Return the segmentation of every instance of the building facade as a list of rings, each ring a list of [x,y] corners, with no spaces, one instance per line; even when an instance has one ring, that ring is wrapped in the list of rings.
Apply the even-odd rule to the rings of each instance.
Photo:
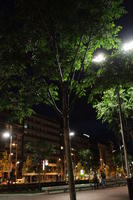
[[[9,174],[9,168],[12,176],[14,180],[20,180],[26,183],[38,182],[39,178],[40,178],[41,182],[54,181],[63,181],[67,179],[67,165],[65,156],[64,145],[64,140],[63,133],[60,121],[50,119],[46,117],[38,115],[34,115],[24,120],[22,124],[16,123],[9,124],[4,122],[6,121],[4,114],[0,119],[0,132],[1,136],[0,155],[0,177],[3,179],[8,178]],[[79,134],[75,134],[75,136],[70,138],[71,148],[71,153],[73,165],[75,179],[89,179],[89,171],[79,158],[79,154],[80,150],[85,149],[91,148],[95,154],[96,157],[91,158],[91,155],[86,162],[92,162],[97,159],[99,160],[100,168],[101,169],[105,163],[108,164],[107,155],[108,149],[107,151],[106,145],[96,144],[98,143],[89,139],[89,140]],[[10,140],[9,138],[5,140],[2,136],[4,132],[9,129],[10,125],[12,125],[12,130],[8,130],[12,132],[12,146],[10,146]],[[36,160],[36,163],[32,161],[34,160],[33,155],[38,153],[40,156],[41,163],[39,160],[39,155],[38,156],[38,160]],[[27,147],[28,144],[34,153],[28,152]],[[53,149],[49,155],[47,153],[47,148]],[[39,151],[39,153],[34,151],[37,149],[42,149],[43,153]],[[11,162],[9,167],[9,158],[11,155]],[[38,178],[39,170],[40,165],[40,176]],[[6,167],[1,164],[6,163]],[[43,147],[39,145],[43,143]],[[7,166],[8,162],[8,168]]]

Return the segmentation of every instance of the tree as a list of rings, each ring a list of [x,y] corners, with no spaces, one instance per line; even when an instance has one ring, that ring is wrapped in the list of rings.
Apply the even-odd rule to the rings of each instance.
[[[86,172],[87,170],[87,172],[91,170],[89,169],[93,169],[94,171],[98,169],[99,165],[99,157],[98,153],[93,150],[88,148],[89,149],[81,149],[79,152],[79,157],[81,164],[82,162],[82,167],[83,165]]]
[[[2,173],[7,172],[8,172],[9,168],[9,161],[7,152],[5,152],[7,151],[3,152],[2,159],[0,161],[0,170]]]
[[[23,164],[23,170],[22,168],[23,173],[32,172],[33,170],[33,165],[31,157],[28,155],[25,162]]]
[[[98,79],[102,82],[99,82],[100,87],[97,88],[94,93],[98,93],[99,88],[100,89],[105,90],[105,88],[109,88],[114,87],[116,91],[117,96],[117,100],[119,116],[120,130],[122,141],[124,148],[124,155],[126,168],[127,176],[128,177],[130,176],[129,171],[129,169],[127,157],[127,152],[125,142],[124,126],[123,123],[124,122],[121,105],[120,91],[120,87],[121,85],[123,86],[128,85],[132,83],[132,78],[131,76],[132,72],[132,68],[131,68],[133,61],[131,55],[127,56],[124,55],[122,59],[121,56],[120,58],[121,54],[115,54],[109,59],[108,60],[108,64],[106,61],[105,66],[102,70],[100,68],[100,72],[98,75]],[[112,67],[113,65],[113,70],[110,70],[109,67]],[[127,71],[130,71],[130,74],[127,74]],[[113,76],[113,80],[112,82],[112,78]],[[121,69],[121,71],[118,70]],[[127,70],[126,72],[126,68]],[[110,78],[111,76],[111,80]],[[101,94],[101,91],[100,92]]]
[[[28,156],[26,160],[26,164],[25,162],[24,167],[27,167],[27,170],[36,169],[37,169],[38,173],[39,181],[39,190],[41,190],[40,179],[40,174],[41,170],[42,162],[44,159],[47,159],[55,153],[55,147],[52,145],[47,144],[43,141],[42,140],[38,140],[33,142],[32,141],[32,145],[30,142],[27,143],[25,148],[26,152],[26,153]]]
[[[100,63],[92,63],[91,68],[92,77],[91,92],[89,96],[89,102],[94,102],[102,98],[103,92],[109,89],[118,87],[122,85],[123,86],[128,87],[132,86],[133,80],[133,72],[132,68],[133,64],[133,60],[132,51],[127,54],[121,51],[120,52],[121,42],[117,50],[113,51],[111,55],[106,55],[106,59],[104,62]]]
[[[103,92],[103,96],[101,100],[99,102],[95,103],[93,107],[96,109],[97,114],[97,118],[102,120],[103,123],[106,122],[109,124],[110,128],[112,128],[115,133],[118,133],[120,129],[120,126],[118,118],[119,113],[118,112],[118,108],[117,97],[115,89],[111,88],[113,89],[105,90],[107,91]],[[128,134],[129,134],[133,141],[132,123],[132,115],[133,111],[132,107],[133,99],[133,87],[121,87],[120,90],[120,94],[122,111],[124,120],[124,128],[128,136]]]
[[[22,1],[14,5],[15,11],[12,16],[7,16],[4,22],[6,21],[8,26],[2,31],[7,33],[11,25],[9,23],[10,21],[14,28],[12,33],[7,37],[10,42],[6,43],[11,47],[5,47],[6,38],[2,35],[4,43],[4,50],[2,51],[2,55],[5,59],[5,55],[14,55],[13,58],[19,58],[18,63],[24,63],[18,66],[15,61],[13,67],[17,72],[17,68],[21,69],[23,65],[26,72],[28,71],[31,76],[33,81],[39,88],[35,91],[31,89],[36,94],[30,93],[37,98],[37,102],[49,103],[56,109],[63,121],[65,150],[69,175],[70,200],[75,200],[76,198],[74,185],[73,172],[71,158],[69,136],[69,115],[74,102],[78,96],[85,95],[85,90],[88,86],[88,82],[84,81],[87,76],[90,63],[95,50],[102,47],[107,49],[116,48],[118,43],[117,34],[121,28],[116,26],[114,22],[119,19],[124,12],[122,5],[123,1],[119,1],[111,0],[107,1],[103,0],[94,0],[93,3],[86,0],[70,1],[60,1],[62,0],[55,1],[51,0],[47,1],[38,0],[40,1]],[[14,42],[12,42],[12,34],[15,39],[15,49],[14,46]],[[22,58],[26,58],[26,63],[24,62]]]
[[[125,126],[127,123],[127,118],[129,122],[130,121],[132,113],[132,107],[130,102],[132,102],[132,87],[133,81],[132,77],[133,69],[132,71],[133,61],[132,52],[128,54],[122,53],[121,51],[114,54],[113,54],[109,57],[107,57],[106,61],[101,65],[97,67],[98,66],[94,65],[93,72],[94,72],[95,80],[95,85],[92,86],[92,92],[90,96],[94,101],[93,102],[94,107],[97,111],[97,113],[98,119],[102,119],[103,122],[107,121],[109,125],[111,125],[113,121],[113,126],[116,130],[117,132],[119,127],[118,114],[119,116],[118,109],[118,104],[117,93],[119,86],[120,88],[120,97],[122,112],[125,119],[124,122]],[[95,101],[94,99],[95,96]]]
[[[99,166],[99,156],[90,149],[81,149],[79,152],[79,157],[80,161],[84,167],[86,171],[90,171],[90,169],[96,170]]]

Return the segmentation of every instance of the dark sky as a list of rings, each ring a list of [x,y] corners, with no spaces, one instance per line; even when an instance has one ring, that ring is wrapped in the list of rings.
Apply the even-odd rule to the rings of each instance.
[[[87,104],[87,98],[83,98],[78,100],[73,109],[70,118],[70,126],[71,130],[75,131],[76,134],[80,133],[83,134],[89,134],[92,138],[96,139],[101,140],[101,139],[108,140],[112,139],[113,141],[114,136],[112,131],[108,129],[107,123],[103,125],[100,120],[96,120],[96,115],[95,110],[91,107],[92,106]],[[126,0],[125,3],[126,10],[129,12],[119,21],[119,24],[123,26],[123,28],[120,34],[120,38],[121,38],[123,42],[125,42],[131,39],[133,39],[133,0]],[[40,111],[39,112],[44,114],[48,116],[55,116],[55,112],[52,111],[51,108],[50,108],[42,106],[36,109]]]
[[[121,39],[126,42],[127,41],[131,39],[133,39],[133,0],[127,0],[123,1],[125,2],[125,7],[127,11],[127,14],[123,16],[121,20],[120,19],[120,23],[123,27],[123,28],[120,34]]]

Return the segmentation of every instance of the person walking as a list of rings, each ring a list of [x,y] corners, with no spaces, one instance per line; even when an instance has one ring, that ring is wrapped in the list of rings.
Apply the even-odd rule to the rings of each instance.
[[[106,176],[104,171],[101,171],[101,181],[102,187],[105,187],[106,183]]]
[[[99,182],[97,174],[97,172],[94,172],[94,180],[93,178],[94,184],[94,189],[98,189]]]

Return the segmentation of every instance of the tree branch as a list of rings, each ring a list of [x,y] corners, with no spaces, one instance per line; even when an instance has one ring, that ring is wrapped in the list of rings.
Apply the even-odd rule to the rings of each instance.
[[[49,89],[48,90],[48,95],[51,100],[51,103],[59,114],[62,116],[62,112],[58,107],[53,97],[52,96],[52,95]]]
[[[81,70],[79,72],[77,80],[78,82],[80,79],[80,77],[82,73],[84,70],[84,62],[86,58],[87,54],[87,52],[89,48],[90,38],[87,43],[86,50],[85,50],[83,58],[81,62]],[[75,102],[77,98],[76,94],[72,101],[70,105],[70,110],[69,113],[71,111],[72,107]],[[70,96],[72,92],[73,91],[71,91]]]
[[[61,80],[63,83],[63,79],[64,80],[62,71],[61,66],[59,59],[59,55],[57,43],[55,38],[55,49],[56,53],[55,51],[56,55],[56,60],[58,67]]]
[[[75,54],[72,64],[70,72],[71,72],[75,63],[77,55],[79,51],[81,44],[83,36],[84,35],[81,35],[79,43],[75,52]],[[69,81],[70,83],[73,79],[74,81],[75,73],[75,69]]]

